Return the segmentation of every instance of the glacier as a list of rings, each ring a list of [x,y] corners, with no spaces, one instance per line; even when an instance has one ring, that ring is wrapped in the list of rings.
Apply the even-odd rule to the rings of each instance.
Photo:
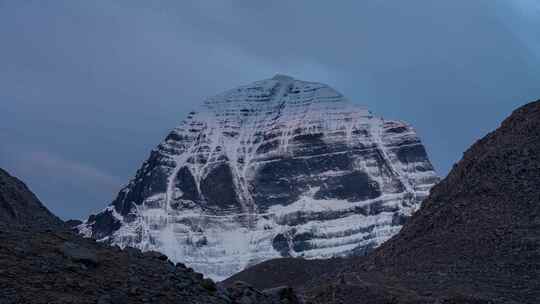
[[[366,254],[397,233],[410,215],[416,211],[438,178],[423,146],[414,129],[404,122],[387,120],[375,116],[365,108],[353,103],[328,85],[298,80],[283,74],[235,88],[205,100],[198,110],[193,112],[155,148],[131,181],[119,193],[116,199],[100,213],[91,216],[77,228],[85,236],[120,246],[160,251],[176,262],[182,262],[216,280],[221,280],[249,266],[269,259],[281,257],[326,258]]]

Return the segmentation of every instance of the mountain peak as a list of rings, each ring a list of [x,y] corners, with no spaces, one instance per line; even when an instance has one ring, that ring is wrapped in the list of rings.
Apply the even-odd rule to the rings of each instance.
[[[273,80],[284,81],[293,81],[294,79],[294,78],[288,75],[278,73],[272,77]]]
[[[412,128],[405,123],[375,118],[367,111],[348,102],[345,97],[325,84],[292,80],[290,76],[278,75],[271,80],[260,81],[238,87],[207,99],[200,112],[193,112],[155,149],[134,178],[120,193],[110,206],[102,212],[89,218],[79,229],[83,234],[119,245],[161,251],[174,260],[186,262],[197,270],[217,279],[225,278],[251,264],[280,256],[299,256],[307,258],[326,258],[368,252],[398,232],[403,222],[419,205],[437,179],[423,146]]]

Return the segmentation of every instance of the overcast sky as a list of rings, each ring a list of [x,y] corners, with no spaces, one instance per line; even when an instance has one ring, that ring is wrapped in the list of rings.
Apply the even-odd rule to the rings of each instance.
[[[494,128],[515,108],[540,97],[540,0],[464,0],[442,1],[425,0],[299,1],[202,1],[67,0],[59,1],[0,0],[0,166],[24,180],[50,209],[63,218],[82,218],[105,207],[134,174],[154,146],[204,98],[233,87],[282,73],[304,80],[328,83],[354,102],[368,106],[376,115],[409,122],[417,129],[439,174],[444,177],[468,146]]]

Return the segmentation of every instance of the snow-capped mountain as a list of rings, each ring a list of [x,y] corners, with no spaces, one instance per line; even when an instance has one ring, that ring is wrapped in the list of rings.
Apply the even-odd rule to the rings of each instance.
[[[193,112],[154,150],[135,176],[108,208],[96,215],[92,215],[78,229],[85,236],[119,245],[159,251],[215,279],[225,278],[252,264],[273,258],[286,256],[312,258],[325,258],[355,254],[364,254],[388,239],[399,231],[405,219],[415,211],[438,179],[419,139],[412,128],[403,122],[387,121],[352,103],[327,85],[297,80],[287,76],[279,75],[272,78],[236,88],[206,100],[199,111]]]

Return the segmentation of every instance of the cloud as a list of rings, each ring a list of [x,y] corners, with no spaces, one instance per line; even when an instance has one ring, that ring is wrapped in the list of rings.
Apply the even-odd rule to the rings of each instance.
[[[53,178],[60,176],[64,179],[76,180],[80,183],[87,183],[98,187],[111,188],[118,188],[118,186],[122,184],[122,180],[112,175],[97,168],[80,162],[65,159],[47,152],[40,151],[23,154],[20,159],[21,163],[25,171],[30,171],[45,172]]]
[[[126,180],[117,177],[97,167],[79,161],[66,159],[59,155],[48,151],[44,151],[23,145],[10,145],[0,150],[0,166],[25,182],[31,189],[52,212],[65,219],[76,217],[82,218],[103,208],[110,202]]]
[[[181,1],[107,0],[85,1],[0,1],[0,35],[3,39],[0,58],[0,163],[28,182],[47,204],[67,216],[84,216],[107,205],[161,139],[207,97],[237,86],[283,73],[305,80],[327,83],[355,102],[360,102],[379,116],[411,122],[421,135],[439,172],[444,175],[467,147],[497,125],[513,108],[540,96],[540,18],[535,0],[380,1],[376,0],[331,2],[327,1]]]
[[[536,0],[515,0],[513,1],[509,1],[505,4],[510,7],[509,11],[517,15],[519,18],[506,18],[508,25],[513,31],[530,50],[532,56],[536,56],[536,60],[540,60],[540,2]]]

